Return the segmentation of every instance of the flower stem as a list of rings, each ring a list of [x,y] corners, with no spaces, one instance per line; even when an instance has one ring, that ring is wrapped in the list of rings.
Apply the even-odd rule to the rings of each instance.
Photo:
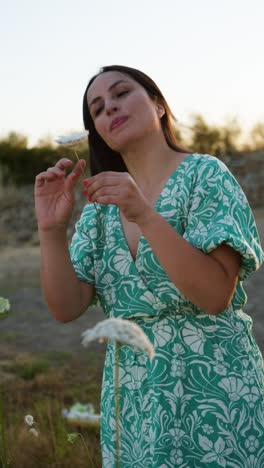
[[[78,435],[81,439],[86,450],[88,454],[89,460],[91,463],[92,464],[88,466],[93,466],[91,467],[95,468],[95,466],[91,457],[88,447],[82,434],[78,432],[77,435],[78,433]]]
[[[73,147],[73,151],[78,162],[80,161],[80,158],[79,158],[77,150],[74,148]],[[82,174],[85,178],[86,175],[85,171],[86,170],[82,169]]]
[[[96,202],[94,202],[94,206],[97,214],[97,217],[101,225],[102,230],[105,243],[106,243],[106,238],[103,226],[101,222],[101,220],[99,216],[96,204]],[[80,161],[78,160],[80,160],[76,149],[74,147],[73,149],[74,153],[78,162]],[[86,175],[84,169],[82,172],[84,177]]]
[[[1,439],[0,444],[1,451],[0,458],[2,462],[2,467],[4,468],[8,468],[9,466],[9,464],[7,460],[7,455],[6,444],[4,426],[4,413],[2,397],[2,392],[0,388],[0,435]]]
[[[55,430],[52,419],[52,412],[51,405],[49,401],[47,401],[47,413],[50,429],[50,433],[52,442],[53,450],[55,461],[55,467],[58,463],[58,451],[57,447]]]
[[[116,346],[115,375],[115,397],[116,419],[116,468],[120,468],[120,432],[119,421],[120,407],[119,386],[119,367],[120,347],[120,343],[121,342],[117,341],[115,342]]]

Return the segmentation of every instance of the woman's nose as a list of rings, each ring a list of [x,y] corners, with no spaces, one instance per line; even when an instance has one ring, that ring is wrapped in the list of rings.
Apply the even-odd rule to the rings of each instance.
[[[112,115],[111,114],[116,112],[118,109],[117,105],[116,104],[116,103],[111,100],[109,100],[105,102],[105,106],[106,112],[108,115]]]

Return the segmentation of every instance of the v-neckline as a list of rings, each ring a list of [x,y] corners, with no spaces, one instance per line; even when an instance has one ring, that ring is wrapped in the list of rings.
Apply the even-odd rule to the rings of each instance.
[[[134,265],[136,265],[142,240],[144,237],[142,233],[138,241],[135,258],[133,258],[130,248],[128,244],[124,228],[122,222],[120,214],[120,209],[118,205],[116,205],[117,212],[118,218],[119,223],[122,234],[123,240],[125,244],[127,250]],[[153,210],[157,208],[161,200],[163,193],[171,180],[179,170],[184,163],[196,153],[190,153],[184,158],[172,172],[167,179],[164,185],[153,206]]]

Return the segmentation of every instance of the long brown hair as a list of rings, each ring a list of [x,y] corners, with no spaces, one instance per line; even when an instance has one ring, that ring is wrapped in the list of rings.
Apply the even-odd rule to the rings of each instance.
[[[94,175],[103,171],[108,171],[129,172],[120,153],[111,149],[100,136],[96,130],[89,109],[87,101],[87,91],[96,78],[103,73],[111,71],[117,71],[127,75],[140,84],[152,99],[156,98],[163,107],[165,112],[161,119],[161,126],[168,146],[178,152],[184,153],[189,151],[177,145],[176,137],[173,130],[172,121],[176,120],[167,102],[155,82],[148,76],[144,73],[134,68],[118,65],[113,65],[100,68],[99,72],[91,78],[86,88],[83,98],[83,120],[85,129],[89,131],[88,141],[89,147],[90,173]]]

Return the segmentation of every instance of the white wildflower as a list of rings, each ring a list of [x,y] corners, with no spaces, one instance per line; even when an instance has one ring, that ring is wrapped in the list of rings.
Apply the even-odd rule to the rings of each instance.
[[[25,417],[25,421],[27,425],[32,426],[34,423],[34,419],[32,415],[26,415]]]
[[[89,329],[82,333],[83,338],[82,342],[83,346],[87,346],[89,342],[98,339],[102,342],[103,339],[108,339],[118,341],[131,346],[137,348],[144,350],[148,352],[151,358],[155,357],[154,356],[154,348],[152,344],[146,335],[140,327],[136,324],[130,321],[119,318],[111,318],[102,321],[97,324],[93,329]]]
[[[62,410],[62,416],[71,422],[72,421],[82,421],[86,422],[91,421],[99,421],[100,417],[100,415],[96,414],[93,405],[89,403],[87,404],[75,403],[69,410],[65,409]]]
[[[35,437],[38,437],[39,435],[38,431],[34,428],[30,428],[29,431],[29,433],[33,434]]]
[[[9,300],[2,297],[0,297],[0,320],[5,318],[9,312],[10,310],[10,305]]]
[[[58,136],[54,138],[55,142],[61,145],[68,146],[72,147],[77,145],[87,138],[89,132],[86,130],[84,131],[79,133],[75,133],[70,135]]]
[[[72,444],[75,443],[75,442],[78,438],[78,434],[76,433],[68,433],[67,436],[67,441]]]

